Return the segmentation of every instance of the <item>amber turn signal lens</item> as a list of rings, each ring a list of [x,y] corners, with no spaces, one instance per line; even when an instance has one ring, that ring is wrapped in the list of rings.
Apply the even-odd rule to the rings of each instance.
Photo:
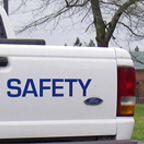
[[[121,105],[120,108],[119,114],[122,115],[133,116],[135,107],[135,105]]]

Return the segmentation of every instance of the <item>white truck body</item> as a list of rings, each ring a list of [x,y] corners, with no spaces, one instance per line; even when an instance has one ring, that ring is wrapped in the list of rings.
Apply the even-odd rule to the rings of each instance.
[[[127,67],[134,67],[130,56],[127,51],[117,48],[90,48],[86,47],[82,48],[81,47],[47,46],[25,45],[5,44],[0,44],[0,115],[0,139],[16,139],[39,138],[60,138],[83,137],[96,137],[97,140],[110,139],[119,140],[130,139],[133,130],[134,120],[132,116],[117,116],[118,86],[118,66]],[[13,38],[12,31],[8,37]]]
[[[107,49],[103,48],[86,48],[64,47],[40,46],[5,45],[0,45],[0,53],[1,57],[8,57],[8,66],[0,68],[0,80],[1,78],[0,87],[1,94],[0,101],[0,111],[1,115],[0,120],[0,138],[31,137],[56,137],[79,136],[116,136],[117,139],[121,139],[125,138],[129,139],[132,131],[134,121],[132,117],[122,118],[116,118],[117,102],[117,67],[122,65],[133,66],[133,64],[129,55],[126,51],[119,49],[111,48]],[[83,102],[90,97],[97,97],[103,99],[102,103],[95,106],[87,105]],[[84,93],[84,90],[80,84],[81,81],[85,87],[89,80],[91,80]],[[73,81],[70,87],[70,80],[74,80]],[[126,127],[124,129],[120,126]],[[128,129],[128,131],[124,130]]]

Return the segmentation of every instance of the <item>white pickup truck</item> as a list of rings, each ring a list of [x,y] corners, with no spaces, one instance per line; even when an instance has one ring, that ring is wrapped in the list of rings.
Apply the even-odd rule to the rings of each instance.
[[[0,45],[0,141],[7,140],[31,140],[44,139],[50,142],[66,142],[70,141],[89,142],[105,144],[115,143],[122,144],[137,143],[130,140],[134,124],[134,118],[133,118],[135,103],[135,72],[132,61],[128,52],[122,49],[116,48],[97,48],[79,47],[50,46],[40,45],[45,42],[37,40],[23,40],[9,39],[14,38],[14,34],[11,29],[5,12],[1,8],[0,12],[1,18],[1,25],[3,30],[1,34]],[[38,42],[38,46],[34,44]]]

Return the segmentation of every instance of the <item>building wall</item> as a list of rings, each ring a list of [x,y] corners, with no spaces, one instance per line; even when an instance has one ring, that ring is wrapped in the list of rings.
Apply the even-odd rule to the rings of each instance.
[[[136,89],[137,103],[144,103],[144,70],[140,70],[142,71],[136,71]]]

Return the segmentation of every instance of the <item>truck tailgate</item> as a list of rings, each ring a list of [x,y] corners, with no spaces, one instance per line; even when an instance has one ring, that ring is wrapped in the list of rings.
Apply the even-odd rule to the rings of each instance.
[[[54,137],[75,136],[112,135],[116,135],[116,110],[117,88],[117,69],[115,56],[106,58],[98,57],[84,57],[46,56],[21,56],[19,55],[15,56],[9,54],[8,59],[8,66],[0,68],[0,115],[1,113],[0,122],[0,137],[5,139],[9,135],[10,138],[21,137]],[[97,55],[102,53],[96,50]]]

